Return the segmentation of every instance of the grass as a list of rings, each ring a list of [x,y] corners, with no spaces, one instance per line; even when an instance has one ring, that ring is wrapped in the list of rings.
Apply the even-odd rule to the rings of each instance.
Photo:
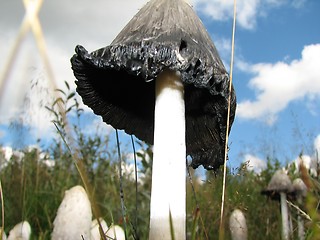
[[[49,239],[53,228],[53,220],[64,195],[64,191],[78,184],[85,186],[90,197],[95,218],[101,217],[110,225],[112,223],[125,226],[127,239],[147,239],[148,235],[152,156],[151,147],[139,141],[135,142],[139,147],[135,160],[140,162],[140,178],[137,183],[129,174],[123,171],[119,177],[119,158],[124,163],[128,163],[127,156],[131,149],[117,147],[123,144],[111,145],[110,136],[90,135],[85,135],[77,124],[68,126],[68,134],[62,117],[56,107],[57,101],[47,109],[53,113],[53,119],[58,130],[56,138],[48,149],[42,150],[35,148],[31,149],[18,149],[24,153],[22,159],[14,155],[0,171],[0,177],[2,185],[1,199],[2,225],[7,233],[14,225],[23,220],[28,220],[32,228],[32,239]],[[224,239],[230,239],[228,220],[230,214],[236,207],[244,212],[247,222],[249,239],[281,239],[279,203],[261,195],[261,190],[265,188],[276,170],[281,167],[278,161],[269,159],[267,168],[259,176],[248,170],[245,164],[233,170],[227,169],[226,179],[224,215],[225,219],[222,224],[224,231]],[[206,172],[206,176],[200,176],[204,181],[200,181],[196,171],[189,169],[189,178],[187,186],[187,238],[192,240],[205,239],[219,239],[219,233],[221,218],[220,214],[222,191],[223,167],[216,172]],[[319,239],[319,210],[320,188],[318,178],[311,177],[305,170],[301,168],[300,176],[310,188],[309,194],[300,208],[309,216],[311,220],[306,221],[306,233],[307,239]],[[62,91],[65,95],[59,101],[65,109],[65,115],[75,115],[77,119],[82,117],[82,112],[72,92]],[[55,165],[50,167],[44,163],[48,159],[54,159]],[[289,170],[290,176],[293,180],[297,175],[294,170]],[[296,222],[293,220],[294,230],[293,234],[296,235]],[[292,217],[296,218],[296,211],[292,210]]]
[[[73,165],[70,154],[66,151],[57,160],[57,165],[52,168],[45,165],[38,157],[37,148],[29,152],[25,150],[25,157],[20,161],[13,158],[8,166],[0,172],[3,188],[4,207],[1,211],[5,213],[6,226],[4,226],[7,233],[16,223],[27,219],[33,228],[33,239],[49,239],[52,231],[52,225],[56,212],[61,201],[65,190],[77,184],[83,184],[77,170]],[[227,178],[226,190],[225,215],[227,219],[234,208],[238,208],[243,211],[247,219],[249,239],[279,239],[281,231],[280,224],[279,203],[263,196],[259,193],[267,184],[274,169],[267,169],[259,176],[243,169],[236,174],[228,173]],[[207,173],[207,179],[202,183],[196,180],[195,172],[190,170],[191,177],[194,181],[188,184],[187,195],[187,230],[189,239],[218,239],[220,216],[219,209],[221,205],[221,187],[222,173]],[[100,208],[100,216],[106,220],[108,224],[113,223],[124,226],[119,189],[119,181],[116,161],[109,159],[103,159],[102,165],[97,168],[93,179],[88,178],[91,184],[96,206]],[[138,205],[136,201],[135,182],[124,173],[123,182],[124,203],[127,211],[126,219],[128,223],[126,232],[129,239],[147,239],[148,235],[150,184],[150,176],[145,177],[145,183],[138,183]],[[319,184],[317,180],[307,175],[312,188],[301,209],[310,217],[311,221],[306,221],[306,232],[309,239],[317,239],[319,235],[319,214],[318,210],[319,200]],[[230,239],[227,220],[224,225],[225,233],[224,239]],[[292,215],[294,218],[296,211],[292,209]],[[137,205],[139,210],[137,215],[136,211]]]

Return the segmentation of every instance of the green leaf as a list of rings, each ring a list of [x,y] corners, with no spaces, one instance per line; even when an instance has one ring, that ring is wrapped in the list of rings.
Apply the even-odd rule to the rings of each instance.
[[[60,102],[64,104],[64,100],[60,97],[58,98],[53,102],[52,106],[54,106]]]
[[[46,106],[45,107],[46,109],[55,115],[56,118],[58,118],[58,114],[52,109]]]
[[[66,94],[63,90],[59,89],[57,89],[54,91],[60,92],[64,95],[66,95]]]
[[[67,81],[65,81],[65,84],[68,90],[70,90],[70,87]]]
[[[72,94],[71,92],[67,98],[68,100],[74,97],[75,96],[75,92],[72,92]]]
[[[66,113],[70,112],[76,105],[74,103],[73,105],[69,107],[66,111]]]

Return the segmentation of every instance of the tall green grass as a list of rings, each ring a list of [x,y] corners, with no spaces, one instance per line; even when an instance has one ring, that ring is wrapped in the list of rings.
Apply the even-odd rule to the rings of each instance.
[[[0,177],[2,188],[1,201],[5,206],[0,208],[4,215],[4,228],[7,233],[17,223],[23,220],[28,220],[32,228],[32,239],[49,239],[53,228],[53,221],[65,191],[75,185],[84,185],[82,173],[91,189],[93,205],[98,209],[97,213],[109,224],[114,223],[122,226],[126,223],[126,233],[128,239],[148,239],[150,189],[151,185],[152,148],[139,141],[135,142],[139,149],[136,156],[140,163],[139,175],[141,179],[136,186],[135,179],[126,172],[122,172],[123,203],[126,210],[125,219],[123,219],[123,210],[121,205],[118,150],[116,145],[110,140],[110,135],[103,135],[99,134],[87,135],[78,124],[83,116],[83,112],[70,88],[66,87],[65,91],[60,90],[63,97],[46,108],[52,113],[53,119],[59,131],[48,148],[16,149],[24,153],[24,157],[13,156],[5,165],[1,166]],[[231,212],[236,208],[241,209],[246,217],[249,239],[281,239],[281,222],[279,202],[268,198],[260,193],[267,185],[273,174],[280,166],[279,160],[269,159],[266,169],[258,175],[248,170],[246,165],[242,165],[235,169],[227,169],[224,212],[226,221],[223,222],[224,234],[224,239],[231,239],[227,220]],[[208,239],[213,240],[219,238],[219,232],[223,168],[215,172],[206,172],[206,176],[199,176],[193,169],[189,169],[191,181],[187,179],[187,235],[189,240]],[[320,190],[319,179],[309,176],[307,172],[302,170],[300,176],[310,188],[308,196],[300,208],[306,212],[311,220],[305,220],[306,234],[306,239],[320,239],[319,226],[319,208]],[[128,156],[132,149],[121,144],[121,157],[124,164],[129,162]],[[296,210],[292,210],[293,228],[293,235],[297,236]],[[64,108],[64,113],[59,112],[56,107],[57,102],[61,103]],[[68,129],[63,121],[63,114],[70,119]],[[54,166],[49,166],[44,162],[48,159],[54,160]],[[292,169],[289,174],[292,180],[298,176]],[[4,163],[4,155],[0,153],[0,163]],[[82,165],[80,174],[77,164],[80,160]]]

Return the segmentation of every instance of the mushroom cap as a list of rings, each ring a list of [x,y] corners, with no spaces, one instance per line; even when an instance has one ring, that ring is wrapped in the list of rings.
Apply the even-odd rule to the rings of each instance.
[[[247,240],[247,235],[248,235],[247,231],[247,226],[245,217],[242,211],[238,209],[235,209],[231,214],[230,218],[229,219],[229,226],[231,233],[232,239],[235,240]]]
[[[288,193],[292,192],[293,188],[292,187],[292,183],[289,177],[285,172],[284,170],[280,169],[281,170],[277,170],[272,177],[266,189],[262,191],[262,195],[263,194],[270,196],[273,199],[279,199],[279,196],[280,192]]]
[[[92,221],[92,217],[91,206],[90,202],[85,190],[82,186],[77,185],[66,191],[63,199],[58,209],[57,214],[54,220],[53,224],[54,226],[52,234],[52,240],[58,239],[61,240],[77,239],[81,239],[81,235],[85,239],[90,239],[90,229]]]
[[[118,129],[123,129],[126,133],[134,135],[149,144],[153,144],[155,93],[155,79],[165,69],[179,71],[185,88],[186,138],[187,155],[191,155],[192,161],[191,166],[195,168],[202,164],[206,169],[215,169],[223,164],[226,133],[226,125],[228,109],[229,87],[229,76],[209,35],[198,17],[190,6],[184,0],[151,0],[139,11],[117,36],[110,45],[90,53],[82,46],[77,46],[75,55],[71,58],[72,68],[76,77],[77,91],[86,105],[93,109],[95,114],[102,116],[103,121]],[[231,98],[230,129],[235,116],[236,102],[235,92],[232,86]]]
[[[101,235],[100,234],[98,220],[96,219],[94,219],[91,224],[91,238],[89,239],[94,240],[99,240],[101,239]],[[99,219],[103,232],[105,232],[109,229],[108,228],[107,224],[104,219],[100,218]]]
[[[121,240],[125,240],[125,234],[123,229],[118,225],[111,225],[109,229],[107,230],[106,234],[106,238],[109,240],[114,239]]]
[[[7,239],[10,240],[14,240],[19,239],[24,240],[28,240],[30,239],[31,231],[31,227],[28,221],[24,221],[15,225],[10,231]]]
[[[294,179],[294,180],[292,184],[293,191],[296,196],[299,196],[306,197],[308,189],[306,185],[302,179],[301,178],[298,178]]]
[[[277,170],[272,177],[268,185],[267,190],[271,191],[282,192],[288,192],[292,190],[292,183],[289,177],[285,172],[284,170]]]

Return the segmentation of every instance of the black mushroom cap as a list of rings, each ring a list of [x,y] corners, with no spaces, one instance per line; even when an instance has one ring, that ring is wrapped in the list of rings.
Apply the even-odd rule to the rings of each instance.
[[[163,70],[168,69],[179,71],[185,88],[186,124],[186,139],[187,153],[192,159],[191,167],[196,168],[201,164],[207,169],[215,169],[223,165],[229,91],[229,76],[211,39],[200,20],[191,7],[184,0],[151,0],[139,11],[117,36],[110,45],[90,53],[82,46],[76,46],[76,54],[71,58],[72,68],[76,78],[77,90],[86,105],[93,109],[94,113],[102,116],[103,121],[118,129],[123,129],[126,133],[131,134],[148,143],[153,145],[155,94],[155,79]],[[235,116],[236,102],[235,92],[232,86],[231,101],[230,129]]]

